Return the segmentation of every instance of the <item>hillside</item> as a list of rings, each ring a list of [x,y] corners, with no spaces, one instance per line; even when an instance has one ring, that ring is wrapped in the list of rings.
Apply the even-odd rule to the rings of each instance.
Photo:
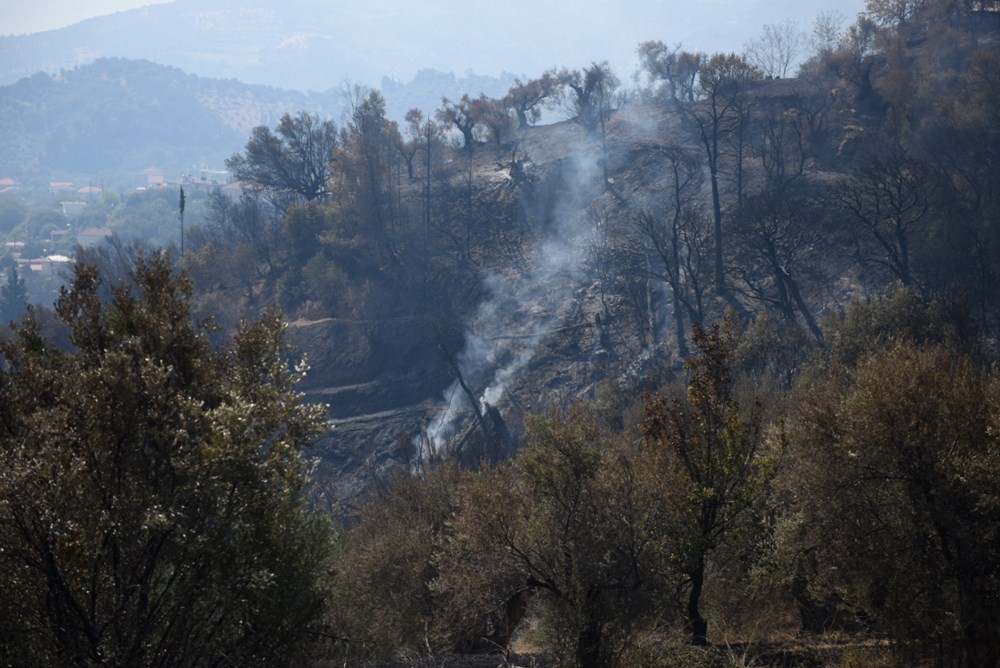
[[[625,85],[607,62],[549,71],[498,98],[468,94],[396,121],[380,91],[354,88],[346,111],[336,123],[303,110],[255,130],[226,164],[241,187],[199,191],[200,220],[186,228],[182,251],[118,242],[78,249],[73,284],[53,309],[32,310],[0,345],[0,464],[0,573],[0,627],[15,631],[0,657],[13,665],[57,664],[70,655],[88,664],[241,662],[265,665],[445,665],[454,654],[497,652],[494,661],[586,668],[741,665],[1000,666],[1000,27],[994,5],[873,0],[853,25],[819,45],[794,78],[778,77],[751,54],[694,53],[660,43],[645,44],[643,84]],[[6,313],[25,306],[16,269],[35,264],[17,257],[0,294]],[[114,69],[94,78],[117,90],[133,84]],[[41,220],[23,207],[7,209],[25,229]],[[160,208],[173,229],[173,190],[163,189]],[[556,105],[570,118],[536,125]]]

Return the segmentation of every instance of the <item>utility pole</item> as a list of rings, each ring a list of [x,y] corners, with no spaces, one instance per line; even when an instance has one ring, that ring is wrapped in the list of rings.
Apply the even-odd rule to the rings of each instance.
[[[183,187],[181,185],[180,190],[179,204],[180,220],[180,252],[182,258],[184,254],[184,223],[185,201],[185,195]]]

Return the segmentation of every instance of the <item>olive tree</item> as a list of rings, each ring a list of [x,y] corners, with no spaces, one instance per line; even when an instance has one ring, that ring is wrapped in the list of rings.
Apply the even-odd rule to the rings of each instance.
[[[0,631],[0,662],[20,665],[134,666],[290,665],[302,659],[315,639],[324,636],[324,571],[329,558],[330,526],[306,501],[310,464],[304,451],[319,424],[319,410],[302,404],[292,388],[299,373],[287,369],[281,321],[273,315],[242,327],[224,349],[212,350],[205,332],[191,324],[189,279],[174,272],[170,257],[156,252],[138,257],[131,282],[113,286],[110,301],[99,298],[101,277],[94,267],[76,264],[72,281],[56,302],[56,315],[69,332],[73,352],[57,350],[30,314],[18,328],[17,339],[0,344]]]

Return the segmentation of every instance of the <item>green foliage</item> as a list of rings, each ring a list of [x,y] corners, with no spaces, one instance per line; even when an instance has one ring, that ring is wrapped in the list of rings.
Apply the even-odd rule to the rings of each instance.
[[[750,524],[775,473],[775,460],[766,450],[760,406],[755,404],[748,412],[741,407],[734,394],[734,369],[737,335],[733,321],[727,321],[707,331],[695,325],[693,339],[699,353],[687,361],[690,377],[686,398],[659,394],[648,399],[641,428],[643,442],[665,498],[666,523],[671,529],[670,541],[665,547],[674,566],[689,579],[687,614],[693,644],[706,644],[708,626],[700,608],[708,561],[713,552]]]
[[[5,118],[5,131],[0,141],[0,172],[27,176],[70,173],[91,176],[107,174],[134,179],[135,172],[154,165],[167,169],[188,169],[193,162],[221,163],[229,147],[237,144],[240,134],[206,100],[221,100],[235,93],[226,89],[233,83],[208,81],[152,62],[108,58],[54,75],[39,73],[4,89],[0,99]],[[243,87],[237,94],[266,95],[262,90]]]
[[[795,496],[804,514],[803,547],[823,565],[813,577],[813,591],[836,590],[845,601],[868,613],[883,630],[902,643],[925,644],[962,665],[994,665],[1000,657],[1000,631],[995,624],[1000,599],[998,486],[996,376],[976,369],[968,359],[937,344],[900,339],[865,354],[845,367],[832,368],[821,379],[803,382],[799,406],[790,425]]]
[[[973,352],[975,344],[975,330],[967,315],[960,309],[949,310],[942,302],[927,302],[920,300],[912,290],[899,287],[882,295],[864,300],[856,299],[841,312],[831,315],[824,324],[826,348],[818,351],[818,356],[839,365],[852,366],[872,352],[901,340],[917,344],[936,344],[953,351],[967,354]]]
[[[998,519],[995,373],[982,371],[972,360],[982,354],[975,343],[974,329],[963,311],[950,312],[938,303],[921,303],[910,290],[898,289],[886,295],[854,304],[827,323],[828,350],[819,351],[797,384],[795,408],[789,423],[790,456],[784,484],[795,501],[786,510],[788,539],[799,551],[789,568],[797,574],[803,604],[826,600],[826,605],[864,615],[901,644],[934,648],[938,654],[966,665],[993,665],[1000,654],[1000,636],[994,622],[998,598],[996,526]]]
[[[281,322],[275,315],[241,328],[224,351],[213,352],[204,333],[190,325],[190,281],[174,272],[168,255],[154,254],[137,258],[132,283],[114,286],[108,303],[99,298],[101,277],[94,268],[77,264],[71,286],[63,291],[55,307],[58,318],[69,327],[74,353],[61,352],[48,343],[32,316],[18,329],[18,340],[3,344],[3,371],[0,383],[0,622],[5,640],[1,660],[19,665],[214,665],[221,661],[243,665],[292,665],[305,656],[318,636],[327,594],[324,583],[332,536],[327,518],[310,509],[305,496],[310,466],[303,452],[319,425],[320,412],[302,404],[293,390],[296,374],[287,370]]]
[[[50,206],[46,207],[37,207],[30,210],[19,225],[11,230],[10,237],[17,240],[29,241],[48,237],[51,231],[65,228],[66,221],[61,211],[57,208]]]
[[[73,219],[73,225],[79,229],[91,227],[106,227],[112,214],[122,203],[123,198],[116,192],[109,190],[105,190],[94,200],[88,203],[79,216]]]
[[[338,586],[337,610],[345,634],[351,641],[350,651],[367,655],[385,656],[400,652],[420,654],[426,650],[449,651],[455,648],[455,638],[436,625],[437,601],[432,586],[437,573],[436,556],[448,521],[455,509],[457,491],[462,475],[454,465],[446,465],[432,470],[424,480],[404,474],[393,479],[385,490],[375,490],[374,496],[360,508],[356,516],[357,524],[350,532],[348,548],[337,568]]]
[[[226,160],[226,165],[236,180],[259,186],[272,191],[291,193],[308,201],[324,197],[333,153],[337,145],[337,129],[333,121],[321,121],[318,117],[303,111],[294,116],[286,114],[281,117],[274,133],[266,125],[255,128],[243,154],[235,154]]]
[[[564,418],[553,415],[530,420],[528,445],[513,464],[475,475],[463,489],[461,509],[451,526],[435,585],[448,602],[472,618],[499,618],[498,626],[511,622],[511,611],[521,595],[531,595],[542,608],[551,650],[561,665],[616,666],[636,627],[657,616],[669,614],[662,599],[671,577],[658,561],[655,497],[644,484],[636,459],[629,455],[628,448],[605,437],[584,409],[574,409]]]

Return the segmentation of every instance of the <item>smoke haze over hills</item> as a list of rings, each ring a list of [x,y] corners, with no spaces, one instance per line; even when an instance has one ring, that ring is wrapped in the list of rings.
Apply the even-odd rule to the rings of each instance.
[[[40,71],[52,72],[88,63],[99,57],[144,58],[200,75],[301,90],[327,90],[349,80],[374,87],[385,77],[406,82],[423,68],[498,76],[505,72],[531,77],[554,65],[575,67],[606,59],[625,76],[633,72],[636,44],[652,38],[702,51],[738,50],[766,24],[792,19],[807,31],[811,20],[822,11],[839,11],[849,19],[863,7],[858,0],[811,0],[806,3],[720,0],[704,0],[693,3],[676,0],[574,3],[513,1],[487,11],[452,0],[429,0],[418,3],[378,0],[361,5],[295,0],[280,2],[273,0],[178,0],[94,18],[60,29],[36,34],[0,37],[0,85]]]

